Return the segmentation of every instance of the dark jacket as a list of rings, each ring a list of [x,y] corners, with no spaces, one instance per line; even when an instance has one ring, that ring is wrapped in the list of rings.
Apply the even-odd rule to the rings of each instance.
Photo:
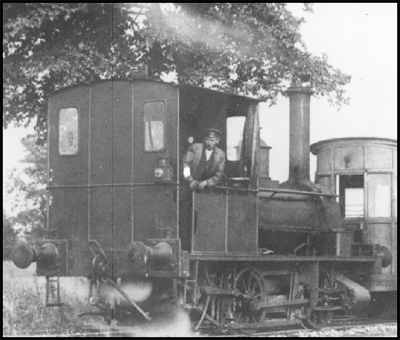
[[[225,165],[225,158],[226,160],[225,152],[217,147],[215,147],[213,152],[208,162],[209,162],[206,181],[208,186],[214,186],[219,183],[222,179]],[[189,166],[194,180],[200,181],[201,179],[196,177],[195,175],[200,163],[203,153],[204,148],[204,144],[200,143],[195,143],[190,146],[183,159],[183,164]]]

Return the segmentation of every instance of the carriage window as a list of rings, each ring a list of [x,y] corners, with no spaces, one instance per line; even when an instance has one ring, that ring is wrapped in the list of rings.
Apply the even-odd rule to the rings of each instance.
[[[364,189],[362,188],[346,188],[345,191],[345,217],[348,218],[359,218],[364,216]]]
[[[243,137],[243,132],[245,124],[246,118],[241,116],[239,117],[229,117],[227,120],[227,159],[230,161],[236,161],[240,160],[241,152]]]
[[[59,113],[59,151],[60,155],[74,155],[78,153],[78,110],[75,108],[62,108]]]
[[[145,151],[155,152],[163,150],[165,146],[165,129],[166,117],[165,106],[164,102],[150,102],[144,104],[144,109],[145,147]]]
[[[344,209],[344,218],[364,218],[364,175],[339,175],[339,192],[340,200],[341,204]]]
[[[391,217],[391,174],[368,174],[368,213],[369,217]]]

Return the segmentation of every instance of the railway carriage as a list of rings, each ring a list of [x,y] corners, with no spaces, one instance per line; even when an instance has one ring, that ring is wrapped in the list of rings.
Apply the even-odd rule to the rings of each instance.
[[[391,291],[397,291],[397,280],[386,273],[389,266],[391,275],[397,270],[391,256],[397,254],[396,232],[397,218],[393,207],[385,228],[391,228],[390,242],[377,232],[361,237],[343,210],[342,198],[344,187],[356,187],[358,178],[344,173],[325,173],[326,153],[322,142],[311,149],[318,155],[317,185],[309,180],[309,127],[311,90],[303,87],[289,87],[290,109],[290,160],[289,179],[282,184],[269,178],[269,147],[260,141],[258,100],[186,85],[176,85],[144,79],[102,81],[62,89],[50,97],[48,122],[49,168],[48,195],[48,228],[46,238],[34,245],[18,244],[13,249],[13,260],[18,267],[24,268],[37,261],[37,274],[47,277],[46,304],[55,306],[61,303],[59,294],[52,295],[53,285],[59,293],[59,276],[87,276],[90,288],[89,301],[107,320],[137,318],[149,321],[156,313],[174,308],[190,309],[197,329],[206,320],[220,327],[248,327],[301,323],[317,329],[329,323],[334,313],[355,309],[367,310],[371,302],[371,295],[385,279]],[[224,182],[212,189],[189,193],[182,172],[182,157],[192,142],[201,142],[203,129],[216,127],[224,133],[219,145],[227,154]],[[334,161],[345,162],[354,146],[345,144]],[[325,179],[340,175],[343,185],[339,191],[333,190],[334,184]],[[397,168],[390,167],[392,198]],[[368,189],[365,197],[381,194],[377,190]],[[390,141],[392,150],[397,149],[397,142]],[[379,159],[373,150],[370,160]]]

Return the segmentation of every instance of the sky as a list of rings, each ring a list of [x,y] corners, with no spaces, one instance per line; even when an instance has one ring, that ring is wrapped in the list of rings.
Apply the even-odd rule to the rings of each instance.
[[[376,137],[397,139],[397,4],[367,3],[340,4],[316,3],[313,7],[313,13],[306,13],[301,10],[302,4],[289,4],[288,7],[295,16],[303,16],[307,22],[301,25],[300,32],[309,52],[317,56],[328,55],[328,63],[353,77],[345,89],[350,99],[350,105],[345,105],[340,108],[330,106],[326,98],[311,97],[310,140],[311,144],[326,139],[348,137]],[[289,160],[289,99],[281,96],[276,106],[263,105],[260,116],[262,126],[261,135],[271,148],[270,176],[282,182],[288,178]],[[311,179],[314,180],[316,158],[312,154],[310,161]]]
[[[369,3],[338,3],[334,4],[316,3],[313,7],[313,13],[302,12],[302,4],[289,4],[288,8],[296,16],[303,16],[307,22],[302,24],[300,32],[309,52],[321,57],[323,52],[327,54],[329,64],[352,76],[351,83],[345,87],[350,99],[350,105],[339,108],[330,106],[326,98],[311,98],[311,126],[310,139],[311,143],[326,139],[346,137],[376,137],[397,139],[397,3]],[[271,107],[267,104],[262,104],[260,119],[263,128],[261,132],[262,137],[271,148],[270,176],[275,180],[284,181],[288,178],[289,160],[289,98],[280,97],[276,106]],[[3,181],[7,172],[16,167],[23,156],[23,149],[20,139],[29,133],[33,133],[33,129],[16,128],[11,125],[3,133]],[[311,179],[314,179],[315,165],[315,157],[311,156]]]

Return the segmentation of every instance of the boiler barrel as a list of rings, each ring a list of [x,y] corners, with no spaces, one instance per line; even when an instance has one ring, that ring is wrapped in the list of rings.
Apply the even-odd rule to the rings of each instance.
[[[275,197],[268,196],[258,197],[258,205],[259,229],[268,229],[276,227],[294,229],[310,229],[337,230],[343,227],[342,215],[339,203],[333,197],[319,196],[319,195],[311,197],[306,194],[302,195],[282,193],[275,193]]]
[[[317,208],[315,202],[310,200],[302,201],[288,201],[265,199],[260,199],[258,206],[259,208],[259,243],[262,248],[266,247],[268,250],[272,250],[277,255],[295,254],[295,250],[307,242],[309,232],[300,231],[309,227],[310,231],[317,230],[319,221]]]
[[[282,200],[267,198],[259,198],[258,208],[259,224],[259,243],[261,247],[265,247],[275,252],[275,254],[293,254],[298,247],[307,242],[308,235],[315,231],[321,231],[342,230],[342,221],[339,203],[331,199],[324,197],[322,198],[299,200]]]
[[[318,228],[319,222],[319,218],[316,200],[292,201],[288,201],[269,199],[259,199],[259,227],[262,229],[267,229],[273,227],[291,227],[295,228],[307,227]]]

